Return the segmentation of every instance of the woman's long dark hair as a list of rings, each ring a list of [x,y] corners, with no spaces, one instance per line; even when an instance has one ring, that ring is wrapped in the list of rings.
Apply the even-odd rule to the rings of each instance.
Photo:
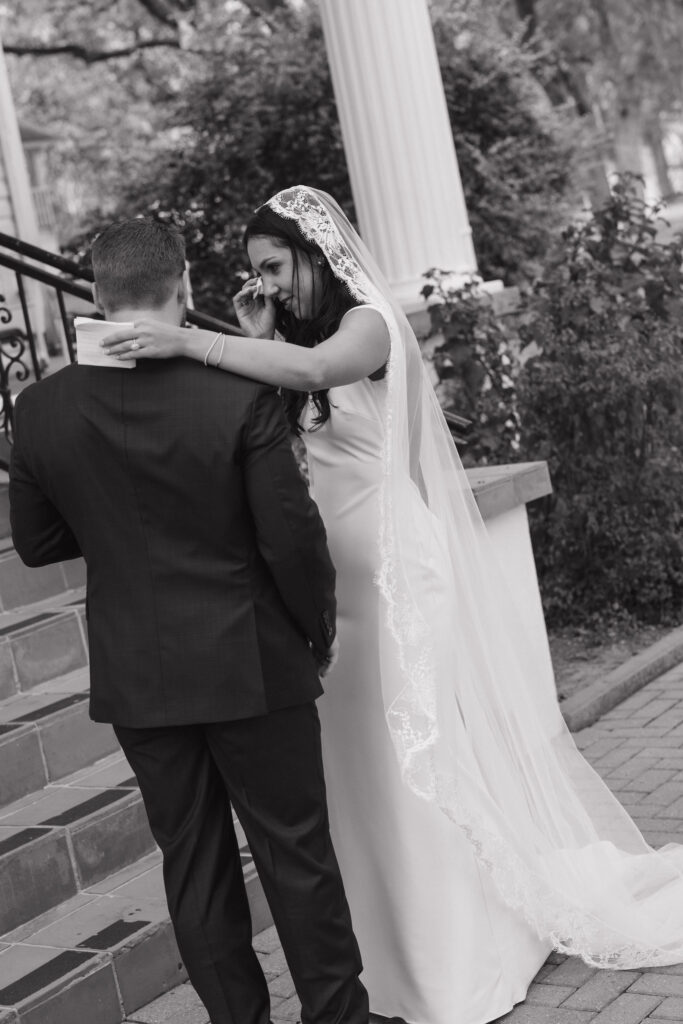
[[[292,253],[294,270],[293,291],[298,294],[300,260],[306,260],[321,272],[314,277],[313,314],[311,319],[301,320],[278,303],[276,328],[288,342],[311,348],[328,338],[337,330],[344,314],[351,308],[359,304],[346,285],[335,277],[322,250],[303,235],[295,221],[280,216],[267,205],[263,205],[256,211],[247,224],[243,238],[245,248],[251,237],[266,236]],[[307,399],[307,393],[282,388],[282,395],[288,420],[293,431],[298,435],[303,431],[299,420]],[[321,426],[331,417],[328,388],[311,394],[317,413],[313,421],[315,427]],[[320,281],[319,294],[315,293],[315,282]]]

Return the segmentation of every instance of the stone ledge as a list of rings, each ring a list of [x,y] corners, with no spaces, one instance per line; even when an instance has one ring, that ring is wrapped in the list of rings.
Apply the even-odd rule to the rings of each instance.
[[[580,691],[559,705],[567,726],[573,733],[591,725],[607,712],[657,677],[683,661],[683,626],[680,626],[603,677]]]
[[[494,466],[477,467],[465,470],[483,519],[491,519],[524,504],[552,493],[552,488],[547,463],[542,461]]]

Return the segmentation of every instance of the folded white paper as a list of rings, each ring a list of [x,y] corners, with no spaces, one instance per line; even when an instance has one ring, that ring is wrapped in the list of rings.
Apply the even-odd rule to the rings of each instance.
[[[100,346],[100,341],[114,331],[123,328],[133,328],[133,322],[115,322],[100,320],[80,316],[74,318],[74,325],[76,332],[76,356],[78,364],[118,368],[133,368],[136,364],[136,360],[119,360],[107,354],[106,350]]]

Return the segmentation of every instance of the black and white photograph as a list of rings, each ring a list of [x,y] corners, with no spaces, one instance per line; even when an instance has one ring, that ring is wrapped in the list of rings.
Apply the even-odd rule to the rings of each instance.
[[[0,1024],[683,1024],[683,6],[679,0],[196,0],[0,0]]]

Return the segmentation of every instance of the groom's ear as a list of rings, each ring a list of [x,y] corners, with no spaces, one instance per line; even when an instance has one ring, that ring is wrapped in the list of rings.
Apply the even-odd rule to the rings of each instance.
[[[94,282],[92,285],[92,291],[93,301],[97,311],[99,313],[103,316],[105,316],[105,310],[103,305],[101,301],[97,285]]]

